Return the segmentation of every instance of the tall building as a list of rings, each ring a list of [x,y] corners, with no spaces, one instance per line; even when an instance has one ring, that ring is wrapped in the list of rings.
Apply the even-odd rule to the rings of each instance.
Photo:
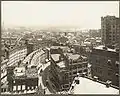
[[[105,17],[101,17],[101,26],[102,40],[103,44],[107,44],[105,45],[110,44],[114,44],[118,42],[119,42],[120,27],[120,22],[119,24],[120,20],[120,19],[114,16],[107,16]]]
[[[119,50],[117,49],[111,49],[102,45],[94,48],[93,49],[90,55],[89,60],[89,61],[91,65],[91,74],[94,79],[95,76],[98,77],[99,80],[105,82],[109,80],[112,82],[112,85],[119,86]]]

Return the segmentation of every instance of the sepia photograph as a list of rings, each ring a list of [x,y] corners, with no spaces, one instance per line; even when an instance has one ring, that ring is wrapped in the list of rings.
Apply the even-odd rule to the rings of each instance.
[[[1,1],[1,65],[1,86],[0,88],[1,96],[24,96],[22,95],[35,96],[51,95],[55,94],[57,95],[61,94],[63,95],[86,94],[98,94],[105,95],[103,94],[115,95],[119,95],[119,67],[120,63],[119,59],[120,53],[119,49],[120,37],[120,28],[119,5],[120,1]]]

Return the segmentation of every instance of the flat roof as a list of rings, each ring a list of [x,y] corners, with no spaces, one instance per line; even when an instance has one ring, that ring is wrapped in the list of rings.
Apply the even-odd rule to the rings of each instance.
[[[66,62],[62,61],[56,64],[61,68],[64,68],[65,67],[65,63]]]
[[[51,58],[52,57],[54,61],[58,61],[59,59],[60,54],[51,54]]]
[[[51,54],[51,58],[52,57],[54,61],[59,61],[59,58],[60,54]],[[58,66],[62,68],[65,67],[65,62],[63,61],[58,62],[60,63],[56,63]]]
[[[75,60],[82,59],[87,59],[87,57],[77,54],[70,53],[64,53],[64,55],[68,54],[66,55],[70,58],[69,59]]]
[[[66,53],[63,55],[67,54],[69,58],[69,59],[73,59],[74,60],[79,59],[80,55],[78,54],[68,53]]]
[[[94,47],[94,49],[105,50],[102,48],[106,46],[103,45],[99,45],[101,46]],[[116,50],[115,49],[111,49],[107,47],[106,47],[108,52],[109,51],[116,52]]]
[[[83,77],[79,77],[79,79],[80,83],[75,85],[73,93],[76,94],[119,94],[119,90],[112,87],[107,88],[106,85],[102,84],[98,82],[93,81],[89,79]]]

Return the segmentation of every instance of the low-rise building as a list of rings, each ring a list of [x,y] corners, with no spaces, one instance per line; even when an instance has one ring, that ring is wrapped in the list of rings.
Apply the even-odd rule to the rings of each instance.
[[[7,90],[11,92],[22,92],[30,90],[36,90],[34,89],[38,87],[38,73],[36,68],[30,68],[26,69],[25,67],[9,67],[9,70],[7,70],[8,72],[8,77],[7,75],[8,79],[8,89]]]

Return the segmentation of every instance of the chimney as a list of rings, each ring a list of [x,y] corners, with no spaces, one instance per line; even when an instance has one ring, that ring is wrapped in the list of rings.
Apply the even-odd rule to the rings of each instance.
[[[112,81],[108,80],[106,82],[106,86],[108,89],[111,85],[111,82]]]
[[[98,77],[96,76],[94,76],[93,79],[94,81],[98,81]]]

